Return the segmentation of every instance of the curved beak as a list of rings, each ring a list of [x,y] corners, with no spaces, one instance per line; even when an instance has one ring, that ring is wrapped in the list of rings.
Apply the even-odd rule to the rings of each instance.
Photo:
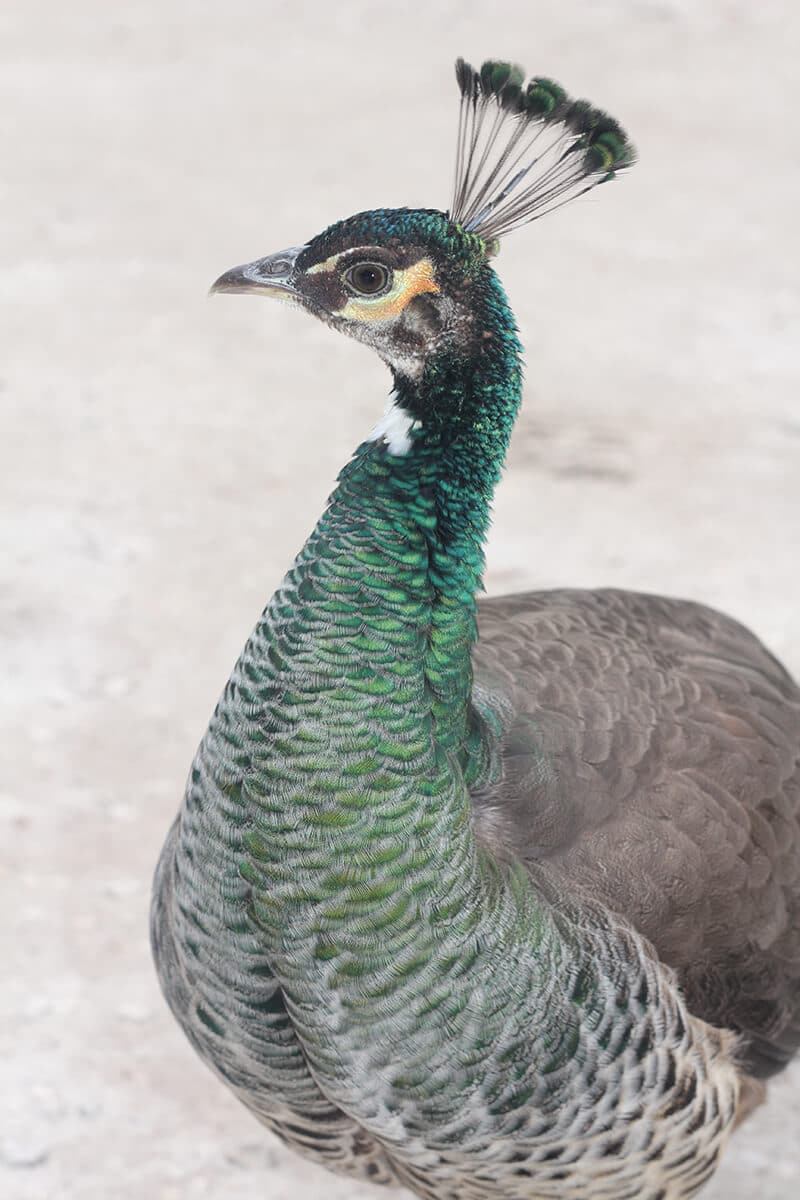
[[[295,262],[298,256],[305,247],[293,247],[244,265],[237,266],[227,271],[216,280],[210,289],[210,294],[223,293],[256,293],[290,301],[297,298],[297,293],[293,283],[293,274]]]

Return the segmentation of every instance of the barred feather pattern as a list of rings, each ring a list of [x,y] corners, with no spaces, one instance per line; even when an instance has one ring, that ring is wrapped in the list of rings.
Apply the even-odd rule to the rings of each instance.
[[[635,150],[618,121],[583,100],[572,100],[558,83],[536,76],[525,85],[523,69],[508,62],[486,61],[479,71],[458,58],[455,71],[461,94],[453,199],[449,215],[453,221],[490,242],[546,214],[616,176],[635,161]]]

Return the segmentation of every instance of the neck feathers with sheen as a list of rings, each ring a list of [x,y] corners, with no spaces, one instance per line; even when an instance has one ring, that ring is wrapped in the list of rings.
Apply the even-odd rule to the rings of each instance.
[[[226,948],[252,941],[274,975],[304,1057],[324,1095],[427,1179],[470,1196],[471,1161],[486,1152],[537,1171],[537,1195],[582,1200],[606,1185],[617,1195],[656,1195],[660,1168],[647,1154],[661,1110],[679,1113],[667,1134],[669,1154],[682,1155],[691,1141],[699,1170],[710,1171],[735,1109],[737,1082],[727,1039],[691,1018],[675,986],[636,933],[602,909],[550,894],[541,872],[497,864],[476,842],[471,825],[470,788],[482,782],[497,747],[472,706],[471,651],[490,502],[519,402],[518,345],[499,287],[470,361],[442,356],[413,383],[398,378],[397,403],[412,419],[363,444],[343,472],[330,503],[245,647],[198,753],[175,844],[189,881],[204,877],[222,909],[213,946],[213,971],[227,971]],[[248,981],[232,953],[229,971],[249,1004]],[[588,1165],[565,1175],[561,1162],[568,1153]],[[703,1128],[706,1103],[719,1115],[712,1133]],[[246,1025],[248,1037],[263,1037],[258,1020]],[[508,1197],[531,1194],[523,1178]]]

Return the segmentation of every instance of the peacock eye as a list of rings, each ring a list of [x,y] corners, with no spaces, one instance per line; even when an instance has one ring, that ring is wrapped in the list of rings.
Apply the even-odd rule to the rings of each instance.
[[[379,263],[364,262],[353,265],[346,270],[343,277],[346,284],[355,292],[362,295],[374,295],[386,291],[391,281],[391,273],[388,268]]]

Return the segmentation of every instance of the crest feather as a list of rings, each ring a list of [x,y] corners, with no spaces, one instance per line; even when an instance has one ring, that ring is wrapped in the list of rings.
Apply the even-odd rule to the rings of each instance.
[[[490,241],[561,206],[601,183],[606,182],[635,161],[635,151],[622,127],[612,117],[583,100],[573,101],[556,82],[536,76],[525,85],[523,69],[511,63],[489,60],[478,71],[459,57],[456,63],[456,76],[461,94],[454,191],[449,218],[466,229]]]

